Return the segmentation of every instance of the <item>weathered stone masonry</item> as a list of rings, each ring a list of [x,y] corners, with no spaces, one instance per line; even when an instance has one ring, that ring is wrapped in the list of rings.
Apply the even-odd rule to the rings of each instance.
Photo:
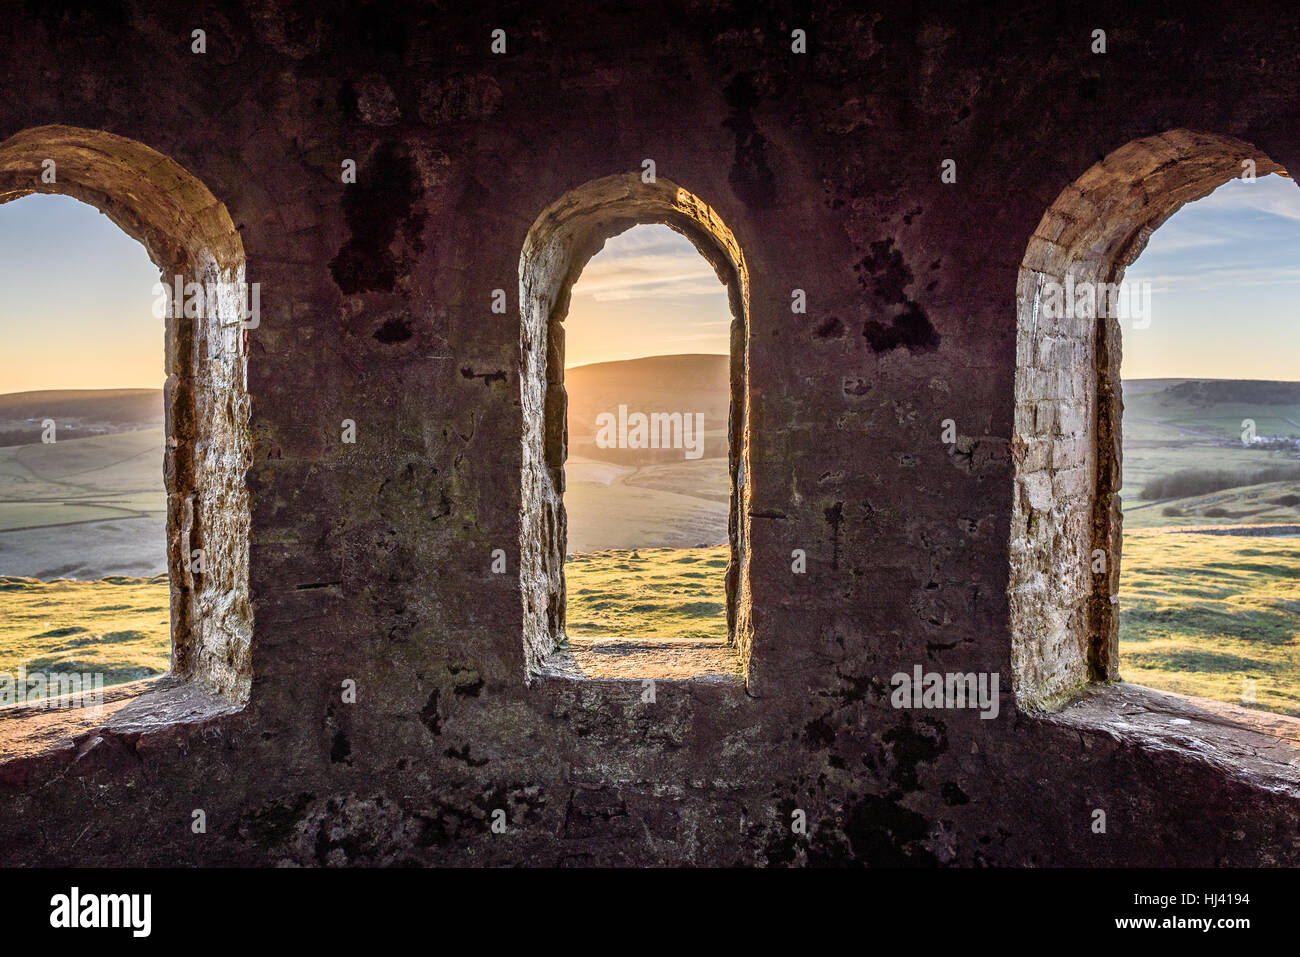
[[[1117,459],[1116,329],[1033,325],[1035,284],[1057,275],[1116,276],[1163,218],[1226,179],[1246,151],[1268,168],[1300,169],[1300,37],[1288,10],[1201,4],[1149,16],[1121,3],[1002,4],[995,14],[903,4],[790,6],[757,13],[723,4],[420,6],[404,10],[253,0],[186,9],[124,2],[24,4],[1,21],[0,190],[35,189],[45,146],[68,158],[66,191],[97,205],[144,242],[160,267],[238,272],[261,284],[262,320],[243,343],[230,326],[170,329],[169,492],[226,575],[178,598],[177,675],[77,741],[0,764],[0,861],[5,863],[300,864],[1300,864],[1299,785],[1293,748],[1194,723],[1171,732],[1160,695],[1088,684],[1116,673],[1104,594],[1080,560],[1119,533],[1110,508]],[[526,637],[520,543],[547,488],[521,491],[526,458],[525,423],[545,396],[529,389],[519,293],[524,242],[545,209],[588,183],[639,172],[644,158],[727,224],[748,272],[746,562],[738,585],[748,660],[747,682],[663,682],[649,705],[636,682],[577,681],[537,670],[548,649]],[[931,671],[999,671],[1001,714],[891,709],[888,676],[919,663]],[[490,574],[492,549],[507,549],[512,574]],[[790,313],[791,289],[808,291],[808,315]],[[807,550],[808,574],[789,573],[793,548]],[[954,448],[938,441],[947,417],[962,433]],[[1090,832],[1092,809],[1107,810],[1108,834]],[[489,309],[496,288],[511,296],[508,316]],[[793,28],[808,30],[808,53],[791,53]],[[489,31],[506,31],[507,53],[491,55]],[[790,832],[793,809],[807,812],[808,836]],[[341,420],[357,423],[356,445],[339,443]],[[1094,28],[1107,30],[1108,53],[1089,51]],[[208,833],[190,833],[193,809],[205,810]],[[507,811],[507,833],[490,832],[493,809]],[[190,52],[195,28],[206,29],[207,53]],[[340,182],[343,160],[356,160],[357,183]],[[946,158],[957,161],[956,183],[939,180]],[[357,703],[341,703],[344,680],[356,681]]]

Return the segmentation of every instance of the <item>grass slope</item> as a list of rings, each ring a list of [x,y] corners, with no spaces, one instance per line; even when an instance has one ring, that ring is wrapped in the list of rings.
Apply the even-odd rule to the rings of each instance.
[[[1125,680],[1159,689],[1241,704],[1248,680],[1254,682],[1255,707],[1300,717],[1300,538],[1223,536],[1152,530],[1125,534],[1120,601],[1120,671]]]
[[[92,581],[59,580],[45,583],[31,578],[0,577],[0,671],[13,675],[21,664],[30,672],[103,673],[106,686],[166,672],[170,666],[170,631],[169,590],[166,575],[152,578],[115,577]]]
[[[1231,488],[1216,492],[1164,501],[1160,504],[1125,510],[1124,529],[1163,528],[1202,525],[1300,524],[1300,480]]]
[[[728,481],[725,459],[705,459],[668,466],[630,467],[570,457],[566,465],[565,505],[568,518],[568,551],[577,554],[616,548],[690,547],[715,544],[726,541]]]
[[[725,641],[727,637],[724,577],[728,558],[728,546],[710,548],[615,550],[573,556],[565,565],[567,597],[567,632],[574,637],[614,636],[640,640],[689,639]]]
[[[1247,380],[1169,380],[1157,388],[1150,388],[1152,380],[1128,380],[1123,383],[1125,435],[1135,438],[1177,438],[1180,434],[1191,437],[1186,430],[1239,440],[1243,419],[1253,419],[1259,435],[1300,435],[1300,383]]]
[[[146,576],[165,570],[165,532],[166,500],[163,485],[164,434],[155,428],[72,439],[59,438],[55,443],[0,447],[0,575],[32,576],[48,579],[66,577],[93,579],[116,574]]]

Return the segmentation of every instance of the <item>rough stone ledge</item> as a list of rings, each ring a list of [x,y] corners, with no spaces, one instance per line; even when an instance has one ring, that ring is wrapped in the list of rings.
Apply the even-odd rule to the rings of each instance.
[[[105,736],[138,737],[185,725],[201,724],[242,710],[242,705],[208,691],[195,682],[167,675],[110,687],[104,690],[103,708],[45,708],[23,705],[0,709],[0,769],[17,761],[63,752],[79,754]]]
[[[207,689],[196,681],[179,679],[171,676],[163,676],[149,692],[139,695],[126,706],[112,714],[100,729],[113,734],[132,735],[147,734],[180,724],[199,724],[237,713],[243,709],[243,705]]]
[[[722,643],[684,640],[643,642],[614,639],[571,639],[569,645],[546,657],[534,680],[554,682],[558,681],[640,686],[646,680],[675,685],[732,685],[743,692],[744,683],[734,649]]]
[[[1300,720],[1206,699],[1159,691],[1121,682],[1110,685],[1094,685],[1057,713],[1040,716],[1045,720],[1084,732],[1083,747],[1090,747],[1086,734],[1103,733],[1120,744],[1148,750],[1168,752],[1212,765],[1237,781],[1300,800]]]

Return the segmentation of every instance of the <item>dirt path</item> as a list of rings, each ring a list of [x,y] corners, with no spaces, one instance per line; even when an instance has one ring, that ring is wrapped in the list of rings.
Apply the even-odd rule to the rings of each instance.
[[[145,519],[155,516],[160,513],[137,511],[104,505],[99,507],[113,510],[122,514],[106,517],[74,521],[23,526],[10,529],[0,529],[0,535],[44,529],[61,528],[80,525],[97,524],[104,522],[112,522],[135,519]]]
[[[16,575],[47,580],[55,578],[95,579],[113,575],[150,576],[167,572],[165,512],[103,519],[82,523],[6,530],[0,537],[0,575]]]
[[[1149,528],[1138,528],[1126,530],[1126,534],[1199,534],[1256,537],[1300,535],[1300,524],[1280,524],[1264,525],[1255,525],[1172,526]]]
[[[1222,444],[1233,444],[1230,439],[1225,436],[1187,428],[1162,421],[1143,418],[1131,415],[1128,420],[1139,423],[1154,425],[1205,438],[1214,440]]]

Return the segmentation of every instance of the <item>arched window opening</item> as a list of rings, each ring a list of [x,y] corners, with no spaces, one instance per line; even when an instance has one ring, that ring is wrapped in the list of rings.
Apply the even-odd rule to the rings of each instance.
[[[1184,206],[1158,230],[1125,276],[1150,297],[1150,307],[1138,321],[1122,323],[1123,424],[1122,495],[1124,530],[1119,586],[1119,667],[1123,680],[1212,702],[1232,705],[1223,711],[1244,719],[1257,710],[1300,717],[1300,617],[1295,612],[1300,549],[1300,328],[1292,321],[1300,282],[1293,265],[1300,260],[1300,191],[1288,177],[1233,177],[1207,197]]]
[[[0,330],[6,346],[0,354],[0,675],[0,705],[36,702],[61,694],[90,693],[168,671],[171,651],[163,460],[165,444],[162,390],[164,383],[163,322],[151,309],[157,270],[142,247],[91,207],[63,195],[31,195],[0,207]]]
[[[163,658],[169,658],[168,676],[152,687],[161,691],[186,683],[226,704],[246,702],[251,684],[252,609],[248,583],[249,511],[244,476],[250,462],[246,374],[247,332],[260,322],[260,291],[246,283],[243,244],[225,207],[188,170],[139,142],[100,131],[47,125],[23,131],[0,143],[0,205],[41,194],[59,194],[93,207],[143,247],[154,267],[144,308],[153,345],[128,349],[130,361],[155,362],[157,376],[147,397],[127,396],[110,412],[72,403],[30,413],[53,422],[53,448],[39,448],[31,455],[63,457],[58,462],[34,461],[30,479],[58,488],[69,493],[63,503],[28,503],[52,510],[50,525],[61,525],[80,515],[84,554],[65,568],[37,560],[31,551],[6,550],[23,578],[35,571],[93,576],[116,571],[141,579],[156,569],[157,555],[149,551],[148,521],[162,529],[164,611],[152,600],[143,606],[170,625],[139,667],[157,672]],[[45,639],[62,641],[42,652],[53,662],[95,646],[92,635],[133,646],[146,629],[96,620],[96,624],[51,624]],[[127,536],[120,562],[105,555],[108,525],[91,527],[122,510],[143,516]],[[132,601],[96,599],[83,607],[86,615],[126,614]],[[92,276],[65,272],[50,296],[74,296],[74,284],[92,282]],[[0,748],[6,749],[24,735],[19,719],[0,733]],[[39,195],[13,209],[31,209],[71,201]],[[124,328],[116,326],[104,338],[124,348],[130,343]],[[147,471],[125,452],[151,463],[159,482],[144,478]],[[81,323],[114,323],[111,315],[81,315]],[[61,344],[71,359],[85,343],[73,340]],[[73,438],[96,427],[104,431],[100,438]],[[113,385],[116,379],[87,380],[88,385]],[[134,445],[113,459],[113,445]],[[24,718],[22,703],[5,718]],[[5,602],[23,589],[7,586]],[[107,667],[107,656],[88,662]],[[10,675],[10,696],[18,691]]]
[[[730,321],[725,288],[687,240],[663,226],[639,226],[614,238],[590,261],[574,285],[565,325],[567,428],[564,499],[567,537],[565,573],[567,591],[565,632],[580,669],[592,677],[653,672],[682,677],[735,670],[735,657],[727,648],[725,573],[727,562],[729,359]]]
[[[571,192],[543,213],[529,233],[520,266],[525,427],[520,577],[524,600],[524,648],[529,674],[552,668],[571,676],[638,679],[744,675],[749,647],[748,587],[745,571],[746,347],[747,276],[739,244],[714,211],[688,192],[662,179],[648,184],[633,174],[599,180]],[[657,314],[630,314],[608,300],[647,280],[678,294],[725,290],[726,312],[671,301]],[[682,343],[706,343],[704,352],[691,353]],[[667,250],[657,263],[647,249]],[[707,273],[695,267],[699,253],[707,264]],[[609,242],[607,254],[589,262]]]
[[[1132,612],[1123,628],[1131,637],[1140,620],[1177,610],[1161,607],[1144,577],[1158,572],[1183,591],[1189,608],[1226,597],[1205,575],[1215,561],[1186,560],[1188,543],[1210,541],[1209,534],[1156,540],[1138,528],[1155,517],[1173,522],[1160,503],[1140,498],[1154,471],[1180,471],[1170,454],[1196,431],[1206,432],[1206,447],[1193,443],[1179,454],[1200,458],[1211,471],[1225,454],[1258,456],[1260,450],[1241,440],[1245,412],[1237,419],[1235,448],[1225,420],[1243,410],[1218,385],[1138,383],[1125,390],[1121,372],[1124,340],[1141,350],[1142,336],[1177,336],[1178,317],[1152,303],[1152,289],[1170,280],[1142,269],[1125,278],[1155,231],[1180,209],[1236,179],[1227,190],[1256,189],[1255,198],[1291,184],[1269,174],[1284,172],[1267,156],[1244,140],[1186,130],[1177,130],[1124,145],[1087,171],[1052,203],[1030,240],[1018,280],[1013,458],[1016,471],[1011,534],[1009,590],[1013,669],[1018,702],[1029,709],[1055,707],[1091,683],[1121,679],[1120,640],[1126,516],[1132,529],[1127,546],[1133,550]],[[1202,634],[1192,655],[1166,644],[1165,674],[1209,652]],[[1141,638],[1134,642],[1134,673],[1149,679],[1151,670],[1142,668]],[[1181,549],[1182,558],[1147,554],[1155,547]],[[1219,316],[1223,340],[1232,337],[1232,319]],[[1286,598],[1275,591],[1265,604]]]

